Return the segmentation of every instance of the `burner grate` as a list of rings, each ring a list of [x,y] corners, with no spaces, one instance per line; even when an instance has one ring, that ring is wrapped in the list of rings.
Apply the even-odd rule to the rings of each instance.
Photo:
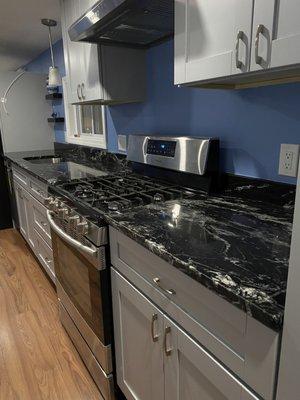
[[[99,178],[89,178],[85,180],[78,180],[63,184],[61,188],[79,200],[93,207],[102,211],[123,211],[135,207],[152,203],[157,203],[169,200],[177,199],[192,194],[191,192],[186,192],[181,188],[165,182],[158,182],[146,177],[133,174],[124,176],[120,175],[113,175]]]

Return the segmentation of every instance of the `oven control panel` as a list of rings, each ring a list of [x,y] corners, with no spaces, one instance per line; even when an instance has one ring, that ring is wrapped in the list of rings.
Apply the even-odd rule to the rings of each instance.
[[[176,141],[161,140],[149,139],[147,145],[147,154],[156,155],[167,157],[173,157],[174,159],[176,147]]]

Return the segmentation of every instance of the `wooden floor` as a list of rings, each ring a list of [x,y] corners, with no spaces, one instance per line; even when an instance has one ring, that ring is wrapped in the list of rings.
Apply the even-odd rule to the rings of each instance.
[[[72,343],[60,324],[58,316],[56,293],[18,232],[12,229],[0,231],[0,400],[41,400],[48,399],[78,400],[103,399],[93,381],[86,370]]]

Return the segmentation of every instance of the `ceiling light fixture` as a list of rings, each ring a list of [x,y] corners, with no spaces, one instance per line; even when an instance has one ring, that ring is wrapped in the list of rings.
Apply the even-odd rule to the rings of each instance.
[[[48,27],[49,33],[49,40],[50,48],[51,60],[52,64],[49,68],[49,72],[48,85],[49,89],[58,87],[56,86],[61,86],[62,83],[61,78],[58,67],[55,66],[54,56],[53,49],[53,44],[52,39],[51,28],[57,26],[57,22],[55,20],[49,19],[42,19],[41,22],[44,25]]]

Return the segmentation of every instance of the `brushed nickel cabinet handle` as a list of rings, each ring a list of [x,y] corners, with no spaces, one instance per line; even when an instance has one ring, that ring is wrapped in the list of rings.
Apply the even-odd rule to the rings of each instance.
[[[264,59],[260,56],[259,55],[259,50],[260,38],[261,34],[263,34],[265,29],[264,25],[260,24],[257,29],[255,41],[255,60],[256,64],[261,65],[263,60]]]
[[[160,278],[156,277],[157,278],[153,278],[153,281],[155,284],[157,286],[165,293],[169,295],[174,295],[176,294],[175,290],[171,289],[166,289],[162,287],[160,282]]]
[[[242,61],[239,58],[239,44],[241,39],[242,41],[244,37],[244,33],[243,31],[239,31],[237,35],[236,46],[235,51],[236,63],[236,67],[237,69],[241,69],[243,65]]]
[[[171,332],[171,327],[169,326],[165,328],[164,341],[164,349],[166,356],[170,356],[172,352],[173,349],[170,347],[168,347],[167,342],[167,338],[168,336]]]
[[[82,96],[81,98],[80,93],[79,91],[81,87],[81,86],[79,83],[77,86],[77,95],[79,100],[82,100]]]
[[[159,335],[157,334],[155,334],[155,323],[158,319],[158,315],[157,314],[153,314],[152,316],[151,323],[151,334],[153,342],[157,342],[159,338]]]
[[[83,83],[80,85],[81,89],[81,97],[83,101],[85,99],[84,90],[84,83]]]

